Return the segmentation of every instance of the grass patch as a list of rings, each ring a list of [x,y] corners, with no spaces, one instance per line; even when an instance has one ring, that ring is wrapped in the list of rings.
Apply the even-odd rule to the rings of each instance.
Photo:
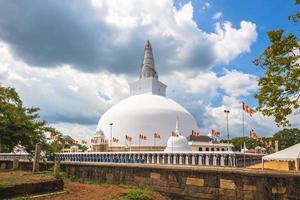
[[[52,175],[49,175],[43,172],[39,173],[26,172],[22,171],[0,171],[0,188],[4,188],[9,187],[16,185],[30,183],[34,183],[38,182],[52,180],[56,178]]]
[[[152,197],[157,193],[149,189],[142,189],[134,188],[136,189],[132,189],[124,196],[111,199],[109,200],[151,200],[155,199]]]
[[[131,190],[127,193],[126,198],[129,200],[146,200],[151,199],[151,198],[154,194],[155,193],[151,190],[147,189],[133,189]]]

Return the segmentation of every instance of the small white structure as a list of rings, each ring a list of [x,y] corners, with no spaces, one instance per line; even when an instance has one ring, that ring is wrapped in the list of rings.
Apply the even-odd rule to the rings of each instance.
[[[70,152],[79,152],[79,147],[75,145],[72,145],[70,148]]]
[[[205,135],[195,136],[191,135],[186,139],[188,139],[188,143],[192,150],[193,151],[206,151],[206,152],[210,151],[214,152],[223,151],[228,151],[232,152],[233,144],[229,143],[222,143],[214,141],[212,141],[211,137]]]
[[[296,171],[299,171],[300,153],[300,143],[297,144],[292,146],[285,149],[272,154],[268,155],[262,157],[262,168],[264,168],[264,162],[267,161],[294,161],[295,163]]]
[[[180,134],[178,126],[178,118],[176,121],[176,125],[174,133],[175,135],[172,134],[170,138],[168,139],[167,146],[165,150],[165,152],[180,152],[191,151],[191,149],[188,143],[188,141],[185,136],[180,135]]]

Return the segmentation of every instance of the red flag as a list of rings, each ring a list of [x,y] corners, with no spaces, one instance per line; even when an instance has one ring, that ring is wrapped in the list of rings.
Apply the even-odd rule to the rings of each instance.
[[[96,144],[96,139],[91,139],[91,143],[94,144]]]
[[[252,129],[250,132],[250,137],[254,139],[257,139],[257,135],[255,131]]]
[[[215,130],[212,130],[212,135],[215,139],[216,138],[220,136],[220,132]]]
[[[173,131],[172,132],[172,136],[175,137],[179,137],[179,135]]]
[[[249,107],[246,103],[242,102],[242,109],[246,112],[252,117],[252,115],[253,115],[255,111]]]
[[[114,137],[113,136],[113,141],[114,143],[118,143],[119,141],[119,139],[118,139]]]
[[[140,133],[139,138],[142,140],[146,140],[147,138],[145,135],[141,134]]]
[[[132,141],[132,137],[131,136],[125,135],[125,139],[130,142]]]
[[[197,137],[201,136],[200,135],[200,132],[199,132],[192,130],[192,136]]]
[[[159,133],[154,133],[154,138],[157,139],[161,139],[161,137]]]

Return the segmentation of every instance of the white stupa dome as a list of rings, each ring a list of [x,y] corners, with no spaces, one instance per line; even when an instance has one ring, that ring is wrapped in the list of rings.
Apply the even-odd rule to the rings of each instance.
[[[166,97],[166,88],[167,86],[158,80],[158,74],[155,69],[151,43],[147,41],[145,48],[142,65],[140,71],[139,80],[130,84],[130,97],[124,99],[105,112],[99,121],[96,131],[101,130],[110,141],[113,137],[118,139],[119,143],[112,143],[112,146],[122,146],[126,145],[131,146],[138,146],[140,141],[141,146],[154,146],[154,133],[159,133],[161,139],[156,139],[155,142],[157,146],[167,146],[167,141],[173,130],[176,119],[178,119],[180,124],[180,134],[186,136],[190,135],[192,131],[198,129],[196,121],[188,111],[176,102]],[[146,136],[147,140],[139,141],[139,135],[142,134]],[[125,140],[125,135],[132,137],[132,143]],[[183,139],[180,137],[178,142],[182,143]]]
[[[165,152],[171,152],[175,151],[174,152],[178,151],[182,152],[183,151],[191,151],[191,149],[186,138],[187,137],[185,137],[181,135],[177,136],[179,137],[172,136],[168,139],[167,146],[165,150]]]
[[[141,94],[139,95],[131,96],[121,101],[108,110],[105,114],[103,114],[98,124],[97,130],[102,129],[107,138],[110,138],[110,123],[113,123],[112,128],[113,137],[119,138],[119,143],[114,143],[113,146],[121,146],[125,145],[125,135],[132,136],[132,145],[135,146],[139,145],[139,134],[147,135],[147,140],[141,142],[141,146],[154,146],[154,133],[158,133],[161,135],[161,139],[156,141],[156,146],[167,146],[167,141],[174,129],[174,125],[177,117],[180,123],[180,132],[186,136],[190,135],[192,130],[197,130],[197,123],[191,114],[183,107],[174,101],[166,97],[152,94]]]

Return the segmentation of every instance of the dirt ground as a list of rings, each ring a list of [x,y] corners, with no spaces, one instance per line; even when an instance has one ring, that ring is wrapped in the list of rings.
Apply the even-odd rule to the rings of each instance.
[[[82,199],[87,200],[85,199],[94,200],[107,200],[125,196],[126,194],[130,189],[128,188],[110,185],[106,185],[84,184],[76,182],[66,182],[64,187],[66,192],[62,194],[54,195],[53,195],[46,197],[38,198],[38,200],[49,200],[47,199],[56,200],[66,200],[64,199],[73,200],[78,200]],[[165,200],[167,199],[160,195],[155,195],[150,199],[157,200]]]

